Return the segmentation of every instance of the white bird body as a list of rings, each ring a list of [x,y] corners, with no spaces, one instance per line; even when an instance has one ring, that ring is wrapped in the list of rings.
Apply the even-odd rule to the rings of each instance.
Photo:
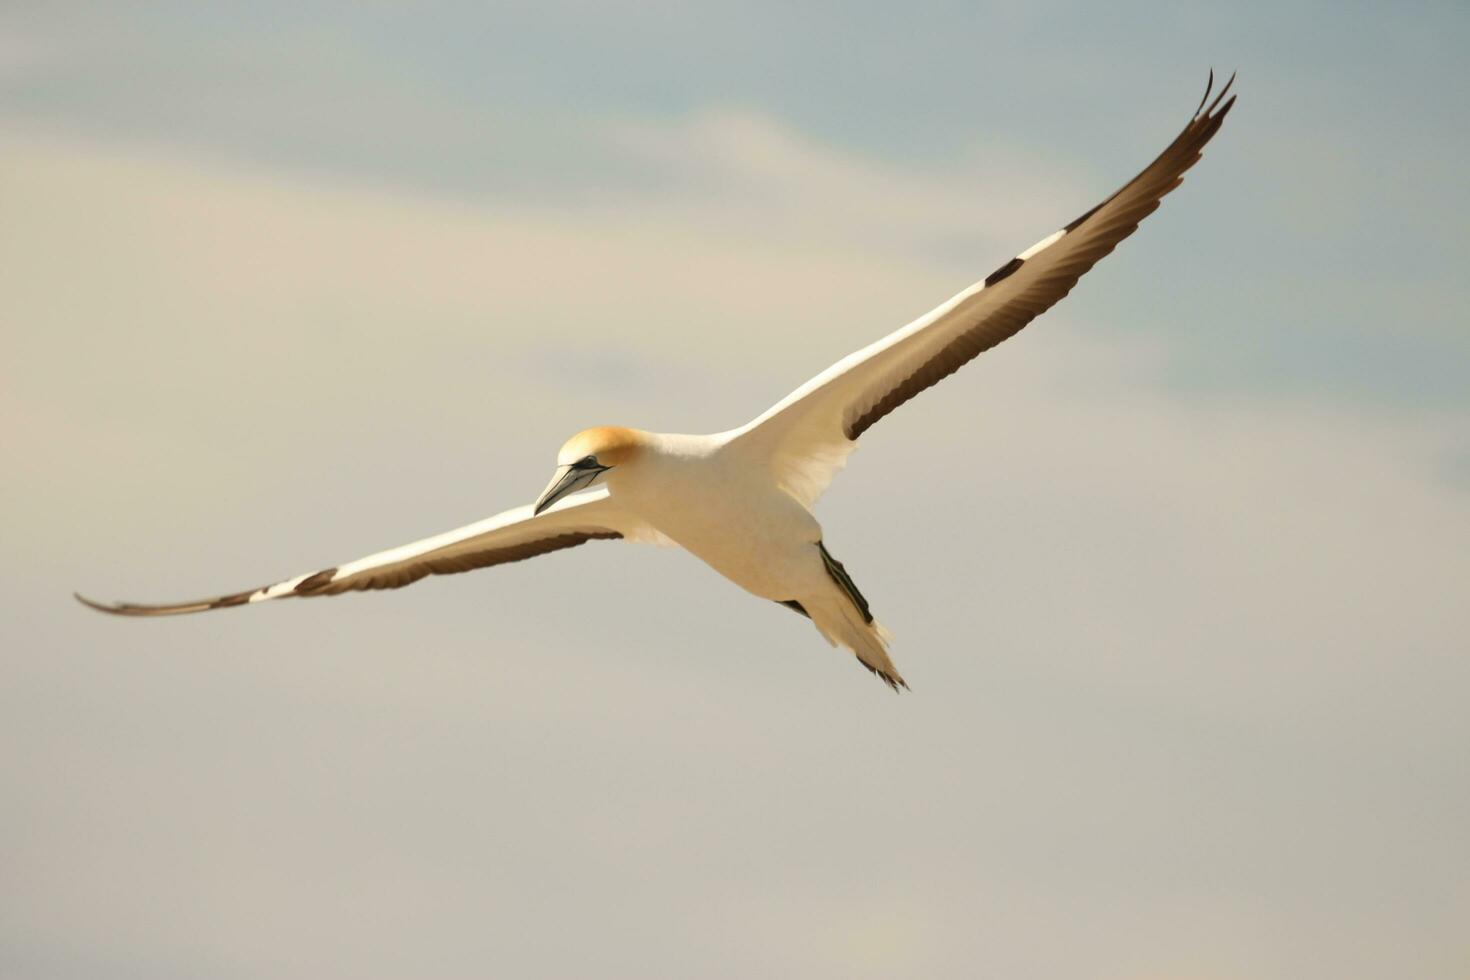
[[[887,655],[887,635],[841,563],[828,552],[811,508],[844,464],[862,432],[897,407],[1020,329],[1067,294],[1080,277],[1135,229],[1196,161],[1236,100],[1225,101],[1229,83],[1206,109],[1210,88],[1188,125],[1153,163],[1103,203],[1037,243],[923,317],[838,362],[742,428],[711,435],[660,434],[606,426],[579,432],[560,449],[556,474],[536,505],[520,507],[463,528],[348,563],[245,592],[170,605],[104,604],[77,597],[101,611],[132,616],[168,615],[251,604],[272,599],[400,587],[430,574],[449,573],[517,561],[603,537],[682,546],[742,589],[805,614],[828,641],[852,651],[860,662],[894,688],[906,685]]]
[[[607,523],[626,537],[665,540],[682,548],[749,593],[788,605],[808,616],[830,643],[851,649],[862,663],[892,686],[905,684],[887,654],[888,634],[872,617],[854,586],[833,575],[820,524],[807,505],[782,486],[773,467],[755,452],[756,444],[739,439],[748,429],[710,435],[664,434],[622,430],[624,440],[636,447],[636,465],[619,464],[608,468],[603,481],[609,490]],[[575,462],[595,440],[574,439],[563,453],[564,466]]]
[[[811,512],[779,487],[766,468],[754,464],[732,449],[728,433],[705,436],[650,434],[650,451],[635,467],[614,467],[604,479],[619,504],[665,537],[696,556],[743,589],[759,597],[777,600],[798,598],[801,581],[792,565],[803,550],[812,548],[821,536],[820,527]]]

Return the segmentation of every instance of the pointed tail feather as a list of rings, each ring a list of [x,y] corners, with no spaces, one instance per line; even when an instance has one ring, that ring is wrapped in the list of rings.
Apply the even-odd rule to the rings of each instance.
[[[909,687],[892,662],[887,647],[893,636],[876,620],[865,621],[860,612],[844,595],[815,600],[802,601],[817,628],[830,644],[850,650],[862,665],[896,692]]]

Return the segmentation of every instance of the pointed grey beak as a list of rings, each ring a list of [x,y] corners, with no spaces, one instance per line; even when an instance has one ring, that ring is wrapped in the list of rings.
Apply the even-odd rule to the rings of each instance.
[[[545,490],[535,505],[533,513],[539,515],[558,500],[576,491],[591,485],[607,467],[591,467],[579,468],[573,465],[559,467]]]

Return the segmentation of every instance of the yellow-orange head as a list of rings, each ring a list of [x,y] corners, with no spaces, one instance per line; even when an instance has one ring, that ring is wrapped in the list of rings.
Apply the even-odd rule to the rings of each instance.
[[[594,485],[607,470],[634,462],[648,444],[648,433],[620,427],[604,426],[582,431],[566,442],[558,453],[558,467],[549,485],[534,507],[534,512],[538,514],[550,507],[558,500],[576,491]]]
[[[558,466],[566,466],[589,460],[605,469],[631,462],[647,446],[647,434],[638,430],[614,426],[602,426],[588,429],[576,434],[564,444],[558,455]]]

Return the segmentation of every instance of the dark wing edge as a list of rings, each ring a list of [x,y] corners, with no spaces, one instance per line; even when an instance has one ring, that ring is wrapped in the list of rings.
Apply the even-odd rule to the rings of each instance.
[[[459,554],[435,556],[432,551],[412,559],[343,572],[348,566],[331,568],[257,589],[198,600],[168,604],[144,604],[128,602],[103,603],[73,592],[75,599],[90,608],[108,614],[132,617],[172,616],[239,606],[270,599],[335,595],[350,591],[394,589],[406,586],[430,575],[453,574],[520,561],[583,544],[595,539],[621,539],[623,534],[610,530],[564,532],[533,540]]]
[[[986,291],[1008,281],[1032,261],[1056,259],[1037,280],[1027,283],[988,314],[844,425],[844,434],[853,441],[889,412],[959,369],[975,357],[1012,336],[1068,294],[1079,279],[1139,226],[1140,221],[1158,208],[1162,198],[1182,183],[1184,173],[1200,160],[1204,146],[1212,139],[1237,99],[1225,99],[1236,77],[1233,73],[1213,102],[1209,102],[1215,79],[1211,69],[1204,97],[1194,115],[1173,142],[1149,165],[1114,194],[1061,229],[1044,249],[1012,258],[984,280]]]

